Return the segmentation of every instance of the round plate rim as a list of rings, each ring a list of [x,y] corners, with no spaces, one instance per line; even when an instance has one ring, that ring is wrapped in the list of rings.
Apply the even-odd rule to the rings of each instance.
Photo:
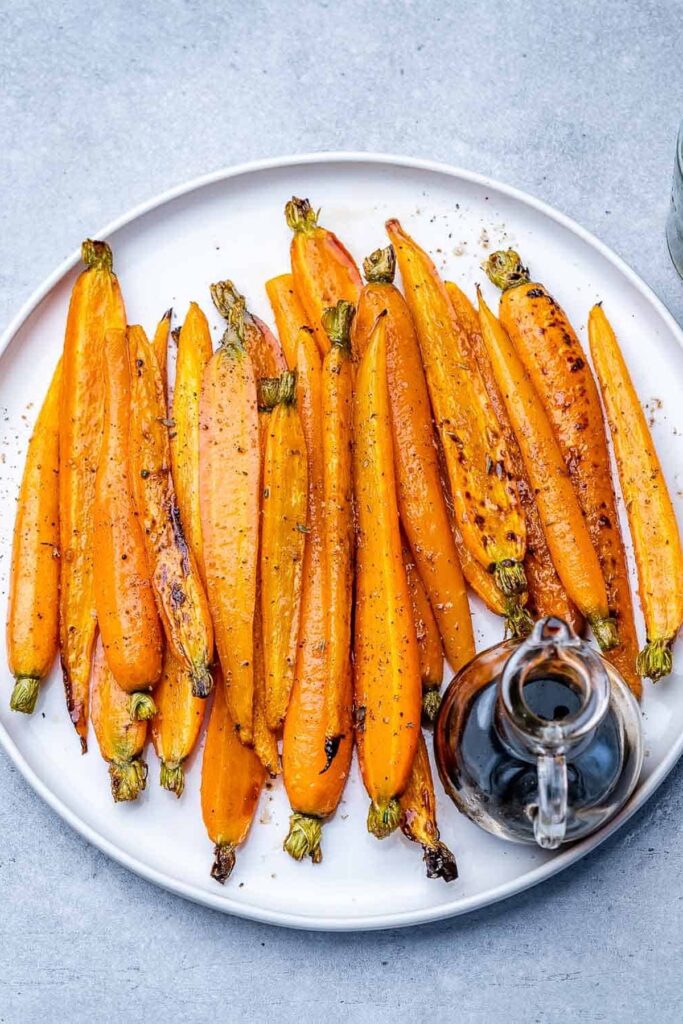
[[[31,768],[1,722],[0,743],[10,759],[37,795],[80,835],[121,866],[164,889],[212,909],[262,923],[307,930],[334,931],[361,931],[413,926],[447,919],[477,910],[522,892],[553,876],[581,859],[617,831],[657,790],[683,754],[683,733],[664,758],[617,816],[595,834],[565,850],[551,860],[520,877],[468,898],[457,898],[434,907],[359,917],[321,917],[268,910],[255,905],[242,904],[221,893],[214,894],[155,869],[134,857],[98,833],[59,799]],[[358,151],[331,151],[288,155],[251,161],[205,174],[173,187],[133,207],[92,236],[105,239],[140,217],[176,199],[221,181],[271,170],[312,164],[365,163],[425,171],[478,185],[519,201],[566,228],[598,252],[630,281],[660,316],[683,349],[683,331],[664,304],[644,281],[609,247],[571,218],[526,192],[487,176],[442,162],[393,154]],[[80,250],[76,250],[49,275],[22,306],[0,337],[0,359],[14,337],[40,303],[66,274],[76,266],[80,258]]]

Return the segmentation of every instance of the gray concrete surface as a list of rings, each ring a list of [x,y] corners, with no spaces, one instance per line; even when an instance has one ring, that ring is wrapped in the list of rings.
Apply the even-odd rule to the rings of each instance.
[[[517,2],[396,0],[386,2],[155,0],[144,4],[7,0],[1,8],[0,96],[0,321],[5,323],[41,279],[88,233],[139,201],[194,175],[252,158],[295,151],[352,148],[393,151],[445,160],[494,176],[533,192],[578,219],[626,258],[680,318],[683,314],[683,287],[669,264],[663,233],[676,129],[683,112],[682,5],[675,0]],[[36,798],[4,756],[0,756],[0,1022],[42,1021],[326,1021],[593,1022],[679,1021],[682,1017],[683,767],[620,834],[577,867],[543,887],[467,919],[401,932],[342,937],[286,932],[227,918],[183,902],[129,875],[82,841]]]

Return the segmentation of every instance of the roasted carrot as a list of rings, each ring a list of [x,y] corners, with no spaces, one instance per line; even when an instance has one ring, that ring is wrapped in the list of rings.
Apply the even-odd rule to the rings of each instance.
[[[265,323],[247,309],[245,299],[230,280],[215,283],[211,287],[211,295],[217,310],[229,323],[239,324],[244,346],[251,360],[256,380],[266,377],[272,377],[287,370],[287,364],[279,341]]]
[[[200,400],[199,490],[205,573],[209,600],[216,634],[216,644],[226,681],[228,706],[243,743],[250,744],[253,737],[254,667],[253,637],[257,579],[260,462],[256,383],[252,362],[245,346],[243,306],[238,303],[231,314],[218,351],[214,353],[204,372]]]
[[[207,601],[195,559],[185,539],[172,478],[165,390],[154,351],[140,326],[127,329],[132,372],[130,439],[130,461],[133,496],[144,535],[148,561],[158,608],[167,643],[173,653],[192,674],[194,694],[199,697],[207,697],[213,683],[210,670],[213,654],[213,630]]]
[[[394,245],[406,292],[406,297],[416,328],[430,395],[447,467],[457,521],[464,541],[476,559],[495,576],[497,584],[506,596],[525,591],[526,585],[523,564],[526,543],[525,524],[503,436],[476,364],[469,353],[466,337],[455,314],[444,285],[432,261],[394,219],[385,226]]]
[[[453,307],[483,379],[491,404],[502,430],[512,472],[517,482],[518,492],[526,523],[527,545],[524,563],[528,586],[527,610],[537,617],[556,616],[568,622],[576,632],[581,632],[582,626],[581,616],[569,598],[552,561],[518,443],[511,425],[502,395],[496,381],[486,347],[482,338],[478,314],[469,299],[454,282],[446,282],[446,288]]]
[[[11,710],[29,714],[34,711],[41,681],[47,676],[54,662],[58,647],[59,623],[59,429],[61,397],[62,366],[60,361],[55,370],[29,443],[19,495],[13,538],[7,622],[7,648],[9,669],[16,680],[10,700]]]
[[[328,582],[325,560],[324,486],[321,358],[312,332],[305,327],[300,332],[297,350],[297,402],[308,453],[308,528],[304,552],[302,597],[295,679],[285,720],[282,757],[285,787],[293,811],[284,849],[298,861],[308,855],[316,864],[322,857],[320,845],[322,824],[336,809],[348,775],[352,750],[351,707],[351,675],[347,681],[341,730],[343,737],[335,757],[330,764],[325,752],[326,719]]]
[[[424,586],[407,543],[404,538],[403,543],[403,557],[412,609],[420,660],[420,671],[422,682],[422,712],[427,721],[434,721],[440,702],[440,689],[443,678],[444,659],[441,640],[435,618]]]
[[[479,306],[482,335],[497,383],[504,400],[510,422],[517,438],[553,562],[570,598],[588,621],[601,648],[608,651],[616,641],[616,626],[609,614],[605,585],[597,555],[595,551],[560,449],[535,387],[504,328],[492,313],[479,292]]]
[[[185,781],[184,763],[195,747],[203,721],[207,700],[193,696],[192,677],[185,664],[178,659],[167,648],[160,682],[153,693],[157,711],[151,721],[151,732],[155,751],[160,761],[160,785],[180,798],[184,789]]]
[[[322,316],[322,324],[331,346],[323,361],[322,374],[323,458],[324,471],[323,498],[325,558],[329,607],[327,620],[326,753],[330,761],[335,757],[348,718],[346,706],[351,654],[351,626],[354,562],[353,480],[352,457],[353,382],[350,332],[355,310],[352,304],[342,299],[335,305],[325,310]]]
[[[517,253],[510,250],[491,254],[485,269],[492,282],[502,289],[499,316],[539,395],[558,441],[599,559],[606,585],[609,609],[617,624],[618,642],[609,653],[609,657],[638,697],[643,687],[635,668],[638,647],[624,546],[620,531],[604,424],[597,387],[583,350],[563,310],[540,283],[532,282]]]
[[[88,698],[91,661],[96,629],[95,603],[92,566],[93,548],[95,473],[99,456],[103,419],[102,347],[106,328],[125,328],[125,310],[117,279],[112,270],[112,253],[107,243],[87,240],[82,245],[82,258],[87,267],[75,282],[69,307],[63,353],[60,422],[60,646],[68,710],[79,737],[83,752],[87,749]]]
[[[331,232],[318,224],[318,212],[313,210],[308,200],[294,197],[285,205],[285,216],[288,225],[294,233],[290,249],[292,273],[296,290],[306,314],[307,322],[313,328],[322,356],[329,350],[329,341],[322,326],[322,315],[325,309],[334,306],[340,298],[357,305],[362,285],[360,274],[352,257],[337,237]]]
[[[306,530],[308,478],[306,444],[296,403],[296,373],[288,370],[281,377],[261,382],[267,384],[267,405],[273,411],[266,415],[264,427],[265,442],[263,478],[260,565],[261,609],[264,635],[267,639],[264,648],[267,722],[271,730],[277,730],[284,719],[293,683],[299,627],[303,560]]]
[[[595,305],[589,315],[589,336],[591,353],[609,423],[623,495],[628,515],[638,572],[640,598],[645,620],[647,641],[638,658],[637,673],[656,681],[672,672],[672,645],[683,621],[683,556],[680,533],[671,499],[648,425],[615,335],[601,305]]]
[[[244,842],[252,822],[265,779],[265,770],[255,752],[241,742],[228,709],[225,688],[222,679],[217,676],[202,763],[201,794],[202,816],[209,838],[215,845],[215,858],[211,872],[212,877],[223,885],[234,868],[236,848]]]
[[[293,370],[296,365],[297,343],[299,329],[303,326],[308,326],[306,314],[296,291],[292,274],[284,274],[268,280],[265,287],[274,316],[279,339],[285,355],[288,367]]]
[[[168,341],[173,310],[170,307],[163,315],[159,321],[156,328],[152,343],[155,353],[164,385],[167,383],[167,371]]]
[[[352,339],[355,359],[360,358],[365,350],[378,316],[386,309],[387,367],[394,448],[394,457],[400,517],[439,627],[446,655],[452,668],[456,671],[474,656],[474,642],[465,585],[452,535],[440,477],[429,396],[414,326],[405,300],[393,283],[395,260],[393,247],[373,252],[363,263],[367,282],[361,294]]]
[[[170,448],[172,473],[181,520],[185,537],[203,576],[203,564],[199,494],[199,408],[201,387],[204,370],[212,355],[212,341],[206,316],[195,302],[191,302],[178,338],[176,372],[173,399],[173,431],[170,438]]]
[[[147,767],[142,755],[147,733],[147,722],[143,720],[136,721],[131,718],[128,695],[117,683],[108,665],[101,639],[98,635],[93,658],[91,685],[91,713],[93,725],[101,754],[108,763],[112,795],[116,802],[135,800],[146,785]]]
[[[399,825],[399,797],[407,785],[415,755],[420,728],[422,690],[419,655],[406,576],[401,551],[386,370],[386,317],[380,316],[359,367],[354,398],[354,482],[357,507],[358,546],[357,553],[354,701],[357,719],[357,738],[362,778],[371,801],[367,828],[380,839]]]
[[[162,634],[149,571],[144,534],[134,505],[129,468],[131,381],[127,335],[124,329],[108,329],[104,342],[104,427],[95,483],[93,551],[93,574],[98,625],[107,663],[119,686],[131,695],[131,714],[137,718],[150,718],[155,711],[151,696],[141,691],[150,690],[159,678],[162,666]]]
[[[408,784],[400,798],[401,819],[400,824],[402,832],[412,841],[422,845],[427,877],[432,878],[441,878],[448,883],[458,878],[457,864],[452,853],[441,840],[436,819],[436,800],[430,763],[424,737],[420,734],[418,746]]]
[[[265,651],[267,644],[262,622],[260,595],[257,588],[257,597],[254,620],[254,695],[253,718],[253,747],[258,757],[270,776],[274,778],[280,773],[280,761],[278,747],[278,730],[271,729],[267,717],[267,683],[265,661]]]

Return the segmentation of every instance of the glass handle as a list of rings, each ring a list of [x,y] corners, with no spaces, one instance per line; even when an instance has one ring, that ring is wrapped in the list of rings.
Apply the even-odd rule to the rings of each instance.
[[[536,841],[542,848],[550,850],[558,848],[564,839],[566,828],[568,786],[566,760],[563,755],[545,755],[538,756],[537,763],[538,787],[538,803],[534,819],[534,834]]]

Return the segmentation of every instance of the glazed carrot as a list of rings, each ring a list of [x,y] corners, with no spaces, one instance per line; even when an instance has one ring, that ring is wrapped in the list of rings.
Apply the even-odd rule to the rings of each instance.
[[[267,403],[273,412],[264,413],[264,456],[260,561],[261,609],[265,643],[266,718],[271,731],[278,729],[284,719],[293,683],[299,627],[302,580],[302,568],[306,530],[308,475],[306,444],[296,403],[296,374],[288,370],[282,377],[268,380],[271,393]]]
[[[74,284],[68,313],[63,353],[60,422],[60,646],[68,710],[79,737],[83,751],[87,750],[87,731],[89,680],[96,625],[92,564],[93,514],[95,476],[101,441],[103,413],[102,347],[106,328],[125,328],[125,311],[118,281],[112,270],[112,253],[107,243],[87,240],[82,245],[82,258],[86,267]]]
[[[117,683],[108,665],[99,635],[94,650],[90,693],[92,721],[101,754],[109,764],[112,796],[116,802],[135,800],[146,785],[147,767],[142,755],[147,733],[147,724],[145,720],[135,721],[131,718],[128,695]]]
[[[532,282],[517,253],[510,251],[491,254],[485,268],[493,283],[504,289],[500,304],[499,316],[543,403],[563,455],[602,568],[610,611],[616,620],[619,641],[608,656],[636,695],[640,695],[642,685],[635,668],[638,647],[624,546],[620,531],[604,423],[596,384],[582,348],[563,310],[541,284]]]
[[[199,492],[199,405],[203,372],[212,354],[212,342],[207,319],[198,304],[191,302],[178,338],[175,384],[173,398],[173,432],[170,438],[170,448],[172,473],[181,520],[186,539],[203,577],[203,565]]]
[[[408,783],[419,737],[422,693],[419,654],[401,550],[392,445],[390,412],[386,373],[386,317],[380,317],[359,367],[354,398],[354,481],[357,506],[358,547],[356,589],[354,705],[356,709],[359,758],[364,782],[371,801],[367,828],[380,839],[389,834],[399,824],[399,797]]]
[[[254,672],[253,638],[257,577],[260,466],[256,383],[251,359],[245,347],[243,308],[238,305],[230,318],[218,351],[213,355],[204,372],[200,398],[200,435],[199,466],[200,510],[207,589],[216,635],[216,644],[225,676],[228,705],[243,743],[251,744],[253,732]]]
[[[469,299],[454,282],[446,282],[446,288],[454,310],[482,376],[491,404],[502,430],[512,472],[517,482],[518,492],[526,523],[527,545],[524,563],[528,586],[527,610],[536,617],[557,616],[570,624],[575,631],[580,633],[582,629],[581,616],[569,598],[552,561],[519,446],[510,422],[504,400],[496,381],[486,347],[482,338],[478,314]]]
[[[312,208],[308,200],[294,197],[285,206],[285,216],[288,225],[294,233],[290,249],[292,273],[296,290],[306,314],[307,322],[313,328],[322,356],[329,350],[329,341],[322,326],[321,318],[324,310],[334,305],[340,298],[357,305],[362,285],[361,278],[353,258],[335,235],[318,224],[318,214]]]
[[[287,370],[287,364],[279,341],[265,323],[247,309],[245,300],[231,281],[227,280],[211,285],[211,293],[214,304],[219,313],[229,322],[240,323],[244,346],[251,360],[256,380],[277,375]]]
[[[609,614],[605,584],[598,559],[557,441],[531,378],[518,356],[507,333],[488,307],[479,292],[479,306],[482,335],[496,380],[503,397],[512,427],[516,435],[554,565],[570,598],[588,621],[602,650],[609,650],[616,641],[616,626]]]
[[[420,659],[420,671],[422,682],[422,713],[428,721],[434,721],[440,702],[440,689],[443,678],[444,660],[441,639],[436,621],[425,589],[407,543],[404,538],[403,543],[403,558],[413,614],[413,618]]]
[[[292,274],[284,274],[266,281],[266,290],[274,316],[279,339],[285,354],[287,364],[290,369],[295,368],[298,333],[301,326],[308,326],[306,314],[296,291]]]
[[[387,367],[394,447],[394,457],[400,517],[439,627],[446,655],[452,668],[456,671],[474,656],[474,641],[465,585],[452,535],[440,477],[429,396],[414,326],[405,300],[393,283],[395,260],[393,247],[375,252],[363,262],[367,282],[361,294],[352,339],[356,360],[365,351],[377,317],[386,309]]]
[[[254,694],[253,717],[253,744],[254,750],[270,776],[275,778],[280,772],[280,762],[277,739],[278,733],[276,729],[271,729],[267,717],[267,685],[265,661],[265,651],[266,645],[261,613],[260,595],[257,588],[257,596],[254,619]]]
[[[353,478],[352,461],[353,374],[350,333],[355,310],[352,304],[343,299],[323,312],[322,324],[331,346],[323,361],[322,376],[323,457],[324,473],[323,498],[325,561],[328,583],[329,610],[327,620],[326,753],[329,760],[335,757],[347,721],[346,694],[350,670],[351,648],[351,625],[354,564]]]
[[[167,381],[167,369],[168,341],[173,310],[170,307],[163,315],[157,325],[152,342],[162,378],[165,385]]]
[[[34,711],[40,684],[50,671],[58,649],[59,618],[59,429],[62,370],[60,361],[55,371],[29,443],[18,500],[13,539],[7,622],[7,648],[9,669],[16,681],[10,700],[11,710],[29,714]]]
[[[241,742],[228,709],[224,683],[217,677],[202,763],[201,794],[202,816],[209,838],[215,845],[215,858],[211,873],[212,877],[223,885],[234,868],[236,848],[244,842],[254,817],[265,778],[265,771],[255,752]]]
[[[93,551],[93,575],[98,626],[107,663],[119,686],[131,695],[131,714],[136,718],[150,718],[154,712],[154,704],[150,696],[141,691],[150,690],[158,680],[162,666],[162,634],[149,571],[144,535],[134,504],[129,469],[131,398],[131,380],[126,330],[109,328],[104,339],[104,427],[95,483]]]
[[[159,613],[168,645],[175,657],[181,661],[192,675],[194,694],[199,697],[207,697],[213,683],[210,670],[213,654],[213,632],[208,605],[195,559],[185,540],[172,478],[165,391],[154,351],[140,326],[128,327],[128,339],[132,373],[130,439],[130,462],[133,496],[145,539],[146,551]]]
[[[351,678],[349,674],[344,704],[345,716],[342,722],[343,738],[336,756],[330,764],[325,754],[327,662],[326,654],[328,601],[328,580],[325,561],[324,487],[321,358],[312,332],[305,327],[300,332],[297,350],[297,401],[308,454],[308,528],[304,553],[301,611],[295,678],[285,721],[282,753],[284,782],[293,813],[290,819],[290,829],[283,847],[297,861],[309,855],[316,864],[322,857],[320,846],[322,823],[336,810],[349,772],[352,749],[351,708]]]
[[[441,878],[448,883],[458,878],[457,864],[452,853],[441,840],[436,819],[436,801],[430,763],[424,737],[420,734],[418,746],[408,784],[400,799],[401,819],[400,824],[402,832],[412,841],[422,845],[427,877],[432,878]]]
[[[525,526],[503,436],[475,362],[468,352],[467,340],[455,314],[444,285],[432,261],[394,219],[386,224],[388,234],[395,247],[409,306],[416,328],[432,405],[445,457],[457,520],[463,540],[477,560],[495,576],[497,584],[506,596],[524,591],[526,587],[523,565],[525,550]]]
[[[182,795],[185,783],[184,763],[195,747],[203,721],[207,700],[193,696],[192,687],[192,677],[186,666],[167,649],[160,681],[154,691],[156,713],[150,722],[154,748],[160,761],[160,785],[178,797]]]
[[[601,306],[596,304],[589,314],[589,336],[591,353],[610,427],[624,500],[628,514],[638,573],[640,598],[646,624],[647,642],[638,659],[638,673],[655,681],[672,672],[672,645],[683,620],[683,557],[680,534],[670,495],[644,414],[613,330]]]

